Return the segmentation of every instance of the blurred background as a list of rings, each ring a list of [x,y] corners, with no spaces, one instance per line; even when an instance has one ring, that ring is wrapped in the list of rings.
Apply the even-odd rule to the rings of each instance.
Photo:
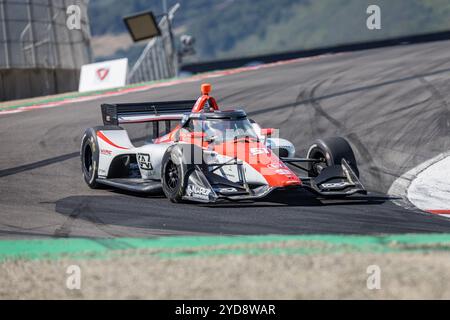
[[[450,30],[450,1],[445,0],[260,0],[166,0],[168,8],[178,2],[181,4],[174,20],[174,34],[191,34],[195,39],[196,55],[189,57],[186,61],[203,61],[315,48],[339,44],[380,39],[446,30]],[[92,45],[95,59],[99,60],[127,56],[131,63],[136,60],[141,51],[141,45],[133,46],[123,23],[118,23],[124,14],[150,9],[157,13],[162,13],[164,1],[132,0],[123,1],[111,0],[92,0],[89,5],[92,35]],[[382,30],[367,30],[366,25],[366,8],[373,4],[379,5],[382,11]]]

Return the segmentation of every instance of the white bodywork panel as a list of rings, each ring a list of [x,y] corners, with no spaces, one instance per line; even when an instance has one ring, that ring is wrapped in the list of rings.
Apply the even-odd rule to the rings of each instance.
[[[116,145],[115,146],[103,140],[101,137],[97,136],[97,139],[99,147],[99,161],[98,176],[102,178],[106,178],[108,174],[109,168],[113,159],[118,155],[134,153],[132,150],[134,147],[131,142],[126,131],[124,130],[102,130],[98,132],[100,132]],[[120,148],[116,147],[117,146],[121,147]]]
[[[165,144],[148,144],[138,148],[134,148],[137,155],[137,160],[139,167],[140,172],[143,179],[160,180],[161,178],[161,167],[162,159],[167,149],[173,143],[169,143]],[[148,167],[146,158],[148,158],[149,164],[150,166]]]
[[[119,115],[118,120],[120,124],[125,123],[123,124],[130,123],[134,123],[149,122],[154,121],[175,120],[180,120],[183,118],[183,114],[171,114],[169,115],[143,115],[145,116],[139,115],[128,115],[120,116]]]
[[[97,138],[99,146],[99,164],[98,175],[102,178],[106,178],[113,159],[121,155],[131,155],[135,154],[138,162],[140,172],[143,179],[160,180],[161,163],[164,153],[171,144],[149,144],[139,147],[133,147],[126,130],[102,130],[101,133],[109,139],[114,145],[104,141],[101,137]]]

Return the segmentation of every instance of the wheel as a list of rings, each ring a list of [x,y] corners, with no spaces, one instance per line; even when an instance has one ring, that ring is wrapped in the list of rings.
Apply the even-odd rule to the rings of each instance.
[[[81,157],[82,170],[84,179],[90,188],[97,189],[99,185],[96,180],[98,176],[99,150],[96,133],[96,131],[94,128],[90,128],[85,131],[82,139],[80,155]]]
[[[81,160],[81,165],[84,179],[90,188],[95,189],[102,187],[97,182],[98,175],[99,153],[99,147],[97,139],[97,131],[104,130],[123,130],[123,128],[116,126],[97,126],[99,127],[87,128],[82,138],[80,154]]]
[[[342,158],[343,160],[344,158],[355,173],[358,178],[359,176],[359,172],[353,150],[347,140],[341,137],[331,137],[333,138],[320,139],[315,141],[308,150],[307,158],[322,160],[318,163],[310,164],[310,176],[314,177],[320,174],[324,167],[335,165],[341,165]]]
[[[162,188],[165,195],[171,202],[177,203],[182,201],[184,190],[184,185],[185,171],[183,167],[183,163],[182,158],[176,151],[179,149],[175,146],[167,149],[163,157],[162,161],[161,172],[161,176]]]
[[[195,165],[203,166],[203,157],[201,157],[201,163],[195,163],[196,159],[198,161],[194,155],[197,152],[202,152],[201,148],[194,145],[184,144],[178,144],[168,148],[163,156],[161,168],[161,179],[163,192],[169,200],[175,203],[181,202],[184,194],[189,173],[195,170]]]

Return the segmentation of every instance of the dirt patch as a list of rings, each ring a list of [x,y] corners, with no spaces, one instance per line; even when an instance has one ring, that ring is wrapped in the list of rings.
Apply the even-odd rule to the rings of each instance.
[[[115,299],[450,299],[450,258],[446,252],[422,253],[391,253],[379,254],[349,253],[298,255],[284,254],[274,255],[262,254],[199,256],[165,259],[142,253],[137,255],[116,256],[104,259],[26,261],[20,260],[0,263],[0,299],[21,299],[25,298],[38,299]],[[74,264],[81,268],[81,289],[72,291],[66,288],[67,267]],[[378,265],[381,271],[381,290],[371,290],[367,289],[367,268],[371,265]]]

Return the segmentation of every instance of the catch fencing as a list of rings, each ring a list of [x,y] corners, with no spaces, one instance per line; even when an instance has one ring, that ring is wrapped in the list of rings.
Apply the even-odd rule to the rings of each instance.
[[[172,22],[175,12],[179,7],[178,3],[169,10],[168,14],[164,15],[158,24],[161,31],[161,36],[152,39],[146,46],[141,55],[135,64],[131,69],[128,76],[128,84],[171,78],[176,76],[178,72],[178,56],[174,41],[172,30]]]

